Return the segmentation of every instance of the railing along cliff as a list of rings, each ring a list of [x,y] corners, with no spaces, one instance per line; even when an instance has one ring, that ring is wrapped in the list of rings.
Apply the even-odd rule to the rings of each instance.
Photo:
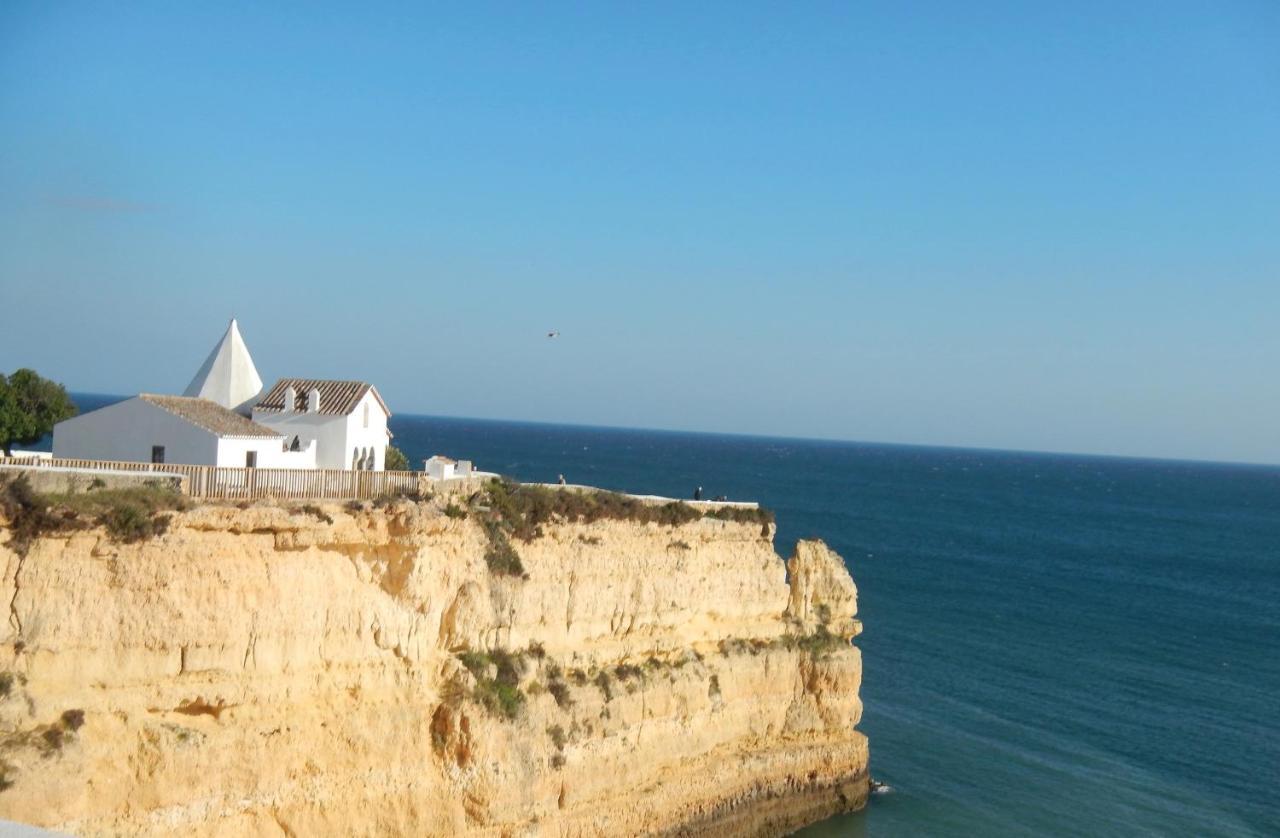
[[[213,499],[370,499],[387,494],[418,492],[420,473],[408,471],[360,471],[329,469],[293,469],[222,467],[180,464],[29,457],[0,458],[0,465],[25,467],[70,469],[90,473],[97,470],[178,474],[185,478],[186,491],[191,497]]]

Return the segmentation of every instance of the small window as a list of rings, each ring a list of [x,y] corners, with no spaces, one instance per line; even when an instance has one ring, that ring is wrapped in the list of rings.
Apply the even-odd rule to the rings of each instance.
[[[245,458],[245,468],[255,468],[257,464],[257,451],[247,451]]]
[[[163,464],[165,461],[165,446],[160,445],[156,445],[151,447],[151,462],[155,464]]]
[[[368,401],[363,406],[363,427],[367,429],[369,425],[370,407]]]

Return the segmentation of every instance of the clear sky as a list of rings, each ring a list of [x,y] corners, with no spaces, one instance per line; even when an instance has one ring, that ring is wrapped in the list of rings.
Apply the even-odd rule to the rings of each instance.
[[[956,445],[1280,462],[1280,2],[594,3],[572,5],[5,2],[0,6],[0,371],[29,365],[77,390],[180,392],[234,314],[265,380],[284,375],[370,379],[400,412]]]

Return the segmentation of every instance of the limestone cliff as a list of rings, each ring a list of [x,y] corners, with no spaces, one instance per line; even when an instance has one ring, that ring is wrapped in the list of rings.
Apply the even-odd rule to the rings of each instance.
[[[486,528],[437,502],[315,507],[206,505],[175,514],[163,535],[135,544],[115,544],[101,528],[38,538],[21,554],[0,544],[9,617],[0,659],[0,817],[85,835],[623,835],[645,833],[775,834],[866,800],[867,744],[855,727],[861,715],[855,589],[841,561],[820,542],[802,542],[787,569],[774,551],[769,527],[703,518],[674,526],[613,520],[554,524],[529,542],[516,541],[524,576],[496,575],[486,563]]]

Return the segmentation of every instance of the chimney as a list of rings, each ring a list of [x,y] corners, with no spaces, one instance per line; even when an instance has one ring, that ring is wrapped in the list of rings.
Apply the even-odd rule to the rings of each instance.
[[[317,387],[313,387],[308,394],[307,413],[319,413],[320,409],[320,392]]]
[[[296,409],[296,389],[291,385],[286,388],[284,396],[284,402],[283,413],[293,413]]]

